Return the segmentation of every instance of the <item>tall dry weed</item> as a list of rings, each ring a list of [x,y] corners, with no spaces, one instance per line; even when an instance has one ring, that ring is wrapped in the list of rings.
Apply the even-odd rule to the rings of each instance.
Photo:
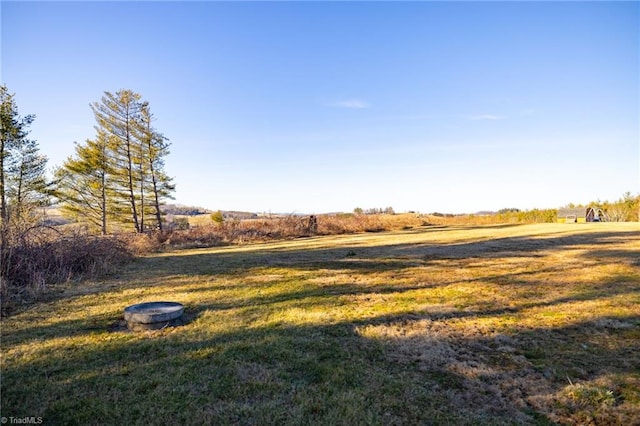
[[[84,231],[78,230],[65,234],[48,227],[34,227],[18,233],[8,232],[4,235],[3,248],[0,254],[0,303],[3,315],[18,304],[32,301],[44,293],[49,285],[67,281],[76,278],[111,273],[118,267],[132,258],[132,254],[124,243],[117,238],[90,235]]]
[[[207,247],[231,244],[241,244],[308,237],[316,235],[332,235],[368,232],[377,232],[410,228],[427,224],[423,219],[414,214],[402,215],[373,215],[340,214],[336,215],[301,216],[295,215],[268,217],[253,219],[241,220],[237,219],[197,226],[182,230],[174,229],[161,234],[160,242],[156,242],[156,237],[142,236],[128,237],[129,244],[135,253],[140,254],[156,251],[162,248],[188,248]]]

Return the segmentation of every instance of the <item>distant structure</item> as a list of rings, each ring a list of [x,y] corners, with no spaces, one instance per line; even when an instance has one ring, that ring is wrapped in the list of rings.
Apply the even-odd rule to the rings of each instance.
[[[307,233],[308,232],[313,234],[317,233],[318,228],[318,224],[317,217],[313,215],[310,215],[308,219]]]
[[[602,222],[607,221],[607,217],[603,210],[597,207],[582,207],[578,208],[562,208],[558,209],[557,218],[557,223],[575,223],[598,222]]]

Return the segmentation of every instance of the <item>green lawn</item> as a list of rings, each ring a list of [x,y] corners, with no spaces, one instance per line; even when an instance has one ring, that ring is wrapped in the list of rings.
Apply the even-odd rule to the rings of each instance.
[[[640,424],[640,232],[637,224],[600,223],[443,227],[423,227],[398,232],[320,237],[265,244],[170,252],[141,258],[116,275],[102,281],[73,283],[59,289],[48,302],[30,306],[2,321],[2,417],[42,416],[45,424],[351,424]],[[187,325],[157,331],[129,332],[122,326],[123,309],[130,304],[158,300],[178,301],[186,305]]]

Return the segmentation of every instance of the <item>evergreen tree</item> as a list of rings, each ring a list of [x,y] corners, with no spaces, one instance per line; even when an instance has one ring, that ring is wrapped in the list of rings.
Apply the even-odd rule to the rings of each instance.
[[[63,209],[67,214],[83,219],[99,228],[104,235],[107,231],[107,220],[112,219],[117,222],[132,224],[136,232],[140,233],[150,228],[162,228],[161,207],[166,199],[170,197],[175,188],[164,170],[164,159],[169,152],[167,139],[152,126],[153,117],[147,102],[142,102],[140,95],[130,90],[121,90],[113,94],[106,91],[100,102],[91,105],[96,121],[97,138],[76,147],[75,158],[69,158],[58,172],[60,198],[64,201]]]
[[[0,219],[4,228],[13,220],[26,220],[33,212],[35,206],[42,205],[46,200],[49,190],[45,177],[47,158],[39,153],[39,148],[37,142],[27,138],[28,134],[27,127],[32,124],[36,116],[30,115],[20,118],[13,94],[9,93],[6,85],[1,85],[0,90]]]
[[[144,103],[141,111],[140,132],[141,147],[145,158],[141,163],[141,170],[145,170],[149,184],[150,202],[151,210],[155,220],[155,225],[159,230],[163,230],[161,207],[165,198],[172,198],[171,194],[175,189],[171,179],[164,171],[164,157],[169,154],[169,146],[168,139],[163,135],[155,130],[151,125],[153,118],[149,108],[148,103]]]
[[[17,219],[25,219],[29,214],[33,212],[33,207],[45,204],[47,199],[48,185],[45,178],[47,158],[39,153],[39,148],[37,142],[29,139],[24,139],[17,144],[8,164],[7,171],[5,177],[7,203],[11,214]]]
[[[112,167],[113,172],[112,177],[113,189],[116,195],[115,210],[120,217],[128,209],[131,215],[131,220],[137,233],[143,232],[143,225],[140,220],[138,185],[140,179],[136,162],[141,163],[140,143],[135,137],[136,126],[140,119],[140,95],[130,90],[121,90],[113,94],[106,91],[100,102],[95,102],[91,106],[97,122],[96,130],[105,132],[109,136]]]
[[[111,166],[108,149],[109,145],[107,135],[100,130],[95,140],[87,140],[84,145],[76,144],[75,157],[68,158],[56,173],[58,184],[58,197],[62,202],[62,209],[65,214],[87,222],[93,227],[100,230],[103,235],[107,235],[108,201],[109,193],[108,180]]]

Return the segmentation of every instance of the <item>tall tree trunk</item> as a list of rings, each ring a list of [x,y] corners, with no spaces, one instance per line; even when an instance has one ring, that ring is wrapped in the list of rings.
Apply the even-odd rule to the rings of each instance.
[[[162,219],[161,214],[159,198],[156,179],[152,163],[151,166],[151,173],[153,188],[154,196],[155,212],[156,218],[158,225],[158,230],[163,231]]]
[[[107,235],[107,205],[106,182],[106,173],[102,173],[101,176],[101,232],[103,236]]]
[[[140,159],[140,226],[141,232],[145,232],[145,227],[144,220],[145,216],[144,187],[144,173],[142,165],[143,163],[142,159]]]
[[[7,239],[8,235],[8,217],[6,205],[4,163],[5,155],[5,148],[4,135],[2,135],[2,139],[0,142],[0,217],[0,280],[3,280],[4,272],[5,274],[4,264],[7,260],[5,254],[7,253],[8,245]]]
[[[126,151],[128,166],[127,172],[128,178],[128,188],[131,207],[132,213],[135,229],[137,233],[141,233],[142,231],[140,228],[138,214],[136,206],[133,179],[133,162],[131,148],[132,143],[131,138],[130,126],[129,122],[130,118],[129,114],[127,112],[126,123]]]
[[[18,220],[22,216],[23,196],[23,188],[25,168],[24,161],[25,160],[21,159],[18,178],[18,183],[16,195],[16,202],[14,208],[11,210],[15,210],[15,216]]]
[[[147,121],[147,132],[148,152],[147,152],[149,164],[149,168],[152,185],[154,206],[158,229],[163,232],[162,220],[160,206],[160,202],[157,184],[156,174],[154,166],[155,158],[153,143],[153,130],[151,127],[151,117]]]
[[[6,204],[5,183],[5,174],[4,172],[5,166],[4,162],[6,153],[5,152],[5,147],[4,134],[0,143],[0,220],[3,226],[6,224],[8,217]]]

